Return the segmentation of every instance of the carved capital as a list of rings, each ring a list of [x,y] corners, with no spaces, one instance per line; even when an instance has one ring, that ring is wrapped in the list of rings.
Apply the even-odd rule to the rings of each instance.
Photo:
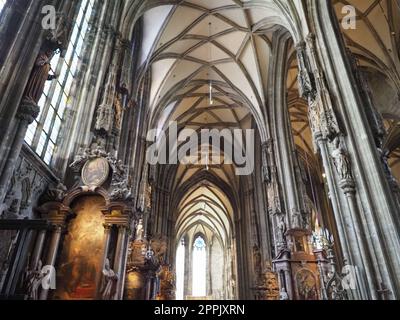
[[[341,181],[340,182],[340,186],[347,197],[348,196],[353,196],[356,192],[356,187],[355,183],[353,179],[345,179]]]
[[[29,124],[33,123],[35,119],[39,116],[40,111],[40,107],[34,102],[26,99],[24,99],[21,103],[17,113],[17,118],[27,122],[29,126]]]

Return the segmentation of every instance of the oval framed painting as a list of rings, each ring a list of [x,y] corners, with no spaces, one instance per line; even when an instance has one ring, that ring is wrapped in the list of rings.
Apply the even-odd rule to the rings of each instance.
[[[87,161],[83,168],[82,173],[82,179],[83,183],[87,186],[94,186],[99,187],[103,185],[107,180],[110,172],[110,168],[109,164],[107,160],[103,158],[98,158]]]

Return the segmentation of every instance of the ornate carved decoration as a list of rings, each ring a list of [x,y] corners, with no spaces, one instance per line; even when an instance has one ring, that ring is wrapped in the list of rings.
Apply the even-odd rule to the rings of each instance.
[[[76,187],[83,183],[86,184],[92,180],[89,176],[90,172],[87,173],[89,177],[85,178],[84,176],[81,182],[79,177],[82,170],[82,175],[84,175],[84,168],[88,163],[102,161],[101,179],[96,179],[97,184],[104,184],[109,176],[106,169],[107,165],[111,170],[112,172],[109,190],[111,200],[116,201],[125,201],[130,199],[131,195],[130,187],[129,183],[127,166],[125,166],[121,160],[118,160],[111,155],[105,152],[104,148],[95,143],[91,148],[81,149],[75,158],[74,162],[69,166],[74,172],[77,180],[75,188]]]
[[[110,171],[110,167],[108,161],[104,158],[95,158],[86,162],[82,170],[82,180],[85,185],[90,187],[94,186],[99,187],[105,183],[108,178]]]
[[[64,199],[68,190],[67,191],[67,187],[64,184],[60,183],[59,183],[55,186],[50,186],[42,198],[42,201],[45,202],[49,202],[53,201],[58,202],[62,202]]]
[[[160,287],[159,292],[157,296],[157,300],[174,300],[175,298],[175,289],[176,291],[175,282],[175,275],[173,271],[171,270],[171,266],[169,265],[162,265],[160,269],[157,274],[157,276],[160,282]]]
[[[270,150],[269,149],[271,148],[270,143],[264,143],[262,146],[262,174],[264,183],[268,183],[267,184],[271,182],[271,170],[268,162],[268,158]]]
[[[38,105],[34,101],[26,99],[24,99],[20,105],[18,110],[17,113],[17,118],[21,120],[26,122],[28,125],[34,122],[34,121],[38,116],[40,112],[40,109]]]
[[[253,259],[254,271],[257,284],[258,283],[259,283],[262,277],[262,258],[259,246],[256,243],[253,247]]]
[[[261,275],[260,280],[256,288],[257,296],[258,300],[279,300],[280,294],[278,280],[278,274],[273,271],[271,263],[267,262],[266,268]]]
[[[109,260],[107,257],[105,264],[103,272],[102,270],[104,283],[102,290],[101,288],[101,296],[102,300],[112,300],[115,295],[117,291],[117,287],[119,276],[111,269]]]
[[[150,245],[152,249],[154,252],[154,260],[159,263],[162,264],[164,260],[164,257],[168,247],[168,242],[166,237],[161,235],[155,235],[150,241]]]
[[[32,205],[35,205],[39,197],[44,191],[48,182],[43,176],[41,176],[25,158],[21,158],[20,164],[15,171],[8,187],[7,193],[3,203],[0,206],[0,217],[8,219],[19,219],[29,217],[32,215]]]
[[[306,48],[306,42],[302,41],[296,47],[299,66],[299,73],[298,77],[299,89],[300,96],[304,98],[314,100],[317,92],[316,91],[315,80],[308,62]]]
[[[315,52],[315,38],[312,34],[307,37],[306,41],[297,46],[299,65],[299,84],[300,96],[308,100],[309,106],[309,111],[310,125],[315,139],[319,136],[333,140],[340,132],[339,125],[334,112],[333,106],[328,89]],[[310,56],[307,55],[307,47],[309,51]]]
[[[334,148],[331,155],[337,172],[339,177],[341,181],[353,181],[353,177],[352,173],[351,162],[349,156],[347,152],[342,145],[341,138],[341,137],[337,136],[333,142]]]

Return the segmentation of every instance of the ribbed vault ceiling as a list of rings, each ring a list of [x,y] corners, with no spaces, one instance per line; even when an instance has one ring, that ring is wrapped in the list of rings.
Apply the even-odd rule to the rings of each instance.
[[[149,102],[152,128],[166,129],[170,121],[177,121],[180,130],[189,128],[198,131],[202,129],[249,129],[254,127],[263,131],[268,85],[268,72],[272,32],[276,26],[277,16],[282,15],[274,1],[266,1],[270,8],[255,8],[246,6],[247,1],[223,0],[214,1],[202,0],[189,0],[187,1],[166,1],[160,2],[148,1],[142,6],[143,14],[143,39],[140,56],[139,80],[146,75],[150,76],[151,87]],[[210,165],[206,169],[237,191],[239,180],[234,172],[235,168],[234,164]],[[178,165],[174,190],[204,169],[204,165]],[[199,145],[199,155],[203,160],[208,150]],[[212,84],[212,99],[214,103],[210,103],[210,84]],[[212,158],[214,152],[210,148],[208,158]]]
[[[344,5],[351,5],[356,8],[357,16],[357,22],[356,29],[343,30],[345,36],[346,44],[359,59],[362,66],[369,67],[384,73],[390,78],[395,86],[400,90],[400,1],[396,0],[334,0],[336,14],[341,21],[344,16],[342,9]]]
[[[224,193],[217,187],[209,183],[205,183],[195,187],[183,197],[179,205],[179,214],[176,220],[176,224],[177,240],[191,231],[194,231],[190,233],[200,233],[208,237],[215,235],[221,242],[223,246],[227,245],[232,236],[231,220],[233,212],[232,206]]]
[[[391,153],[390,163],[396,177],[400,179],[400,136],[399,132],[400,128],[400,112],[399,108],[400,104],[400,0],[335,0],[335,9],[340,22],[343,18],[342,9],[344,5],[351,5],[355,7],[357,11],[357,24],[355,30],[346,30],[342,29],[345,38],[346,44],[358,59],[359,65],[370,71],[374,79],[372,84],[374,91],[374,103],[378,110],[385,117],[385,124],[388,135],[384,142],[386,147]]]

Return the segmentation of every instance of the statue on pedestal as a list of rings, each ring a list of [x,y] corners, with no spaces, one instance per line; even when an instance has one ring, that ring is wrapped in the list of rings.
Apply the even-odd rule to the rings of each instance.
[[[349,157],[347,153],[341,145],[341,142],[340,137],[336,137],[334,141],[334,145],[335,149],[332,153],[332,157],[338,174],[341,180],[352,180],[353,178],[351,170],[351,165]]]
[[[117,291],[117,285],[119,277],[118,276],[111,268],[109,259],[107,257],[105,264],[104,271],[103,269],[104,284],[103,288],[101,291],[101,296],[102,300],[112,300]]]
[[[49,75],[51,67],[50,62],[54,55],[54,49],[48,49],[40,52],[37,58],[26,87],[24,92],[23,99],[28,102],[37,105],[43,93],[46,81],[51,81],[57,77],[54,75]]]
[[[36,270],[30,270],[28,269],[25,273],[25,286],[26,294],[28,298],[28,300],[32,300],[36,301],[40,299],[38,294],[40,285],[42,284],[42,281],[46,275],[42,270],[42,262],[39,260]]]
[[[136,232],[135,241],[143,241],[144,239],[144,231],[143,220],[144,219],[140,218],[138,224],[136,228]]]
[[[113,111],[112,107],[111,107],[106,104],[103,104],[98,107],[95,128],[98,131],[108,133],[111,131],[113,125],[114,117]]]

